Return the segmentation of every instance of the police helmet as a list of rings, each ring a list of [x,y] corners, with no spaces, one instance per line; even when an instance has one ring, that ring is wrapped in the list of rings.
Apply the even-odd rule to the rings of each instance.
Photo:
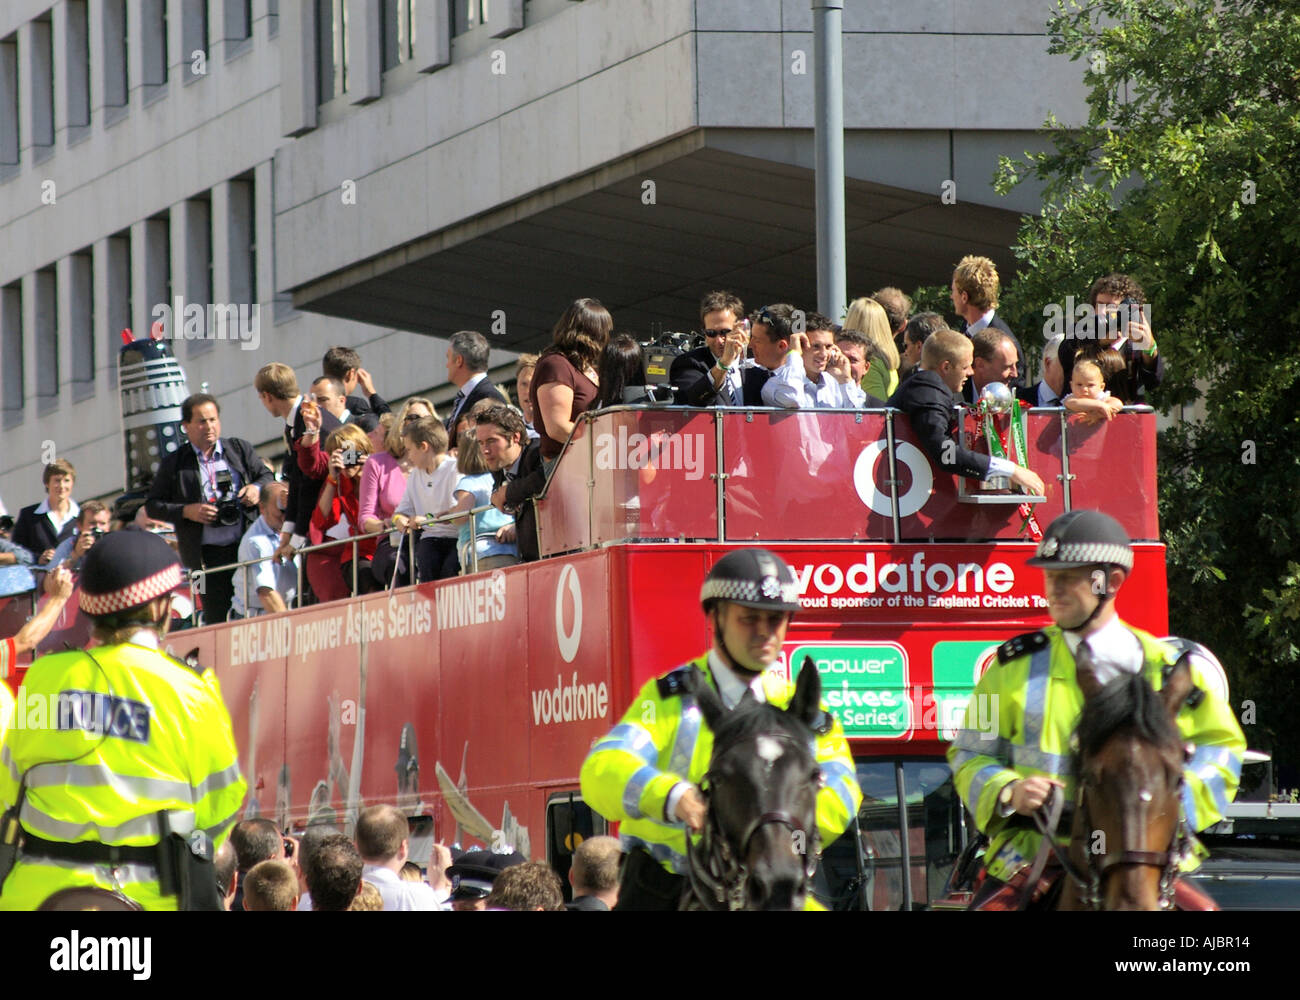
[[[170,546],[154,533],[128,529],[111,533],[98,540],[85,557],[81,577],[80,609],[89,616],[101,617],[135,609],[171,592],[181,584],[181,564]]]
[[[1048,569],[1072,569],[1102,564],[1118,566],[1128,572],[1133,567],[1133,554],[1130,540],[1121,525],[1112,516],[1093,510],[1076,510],[1061,515],[1051,522],[1039,544],[1035,556],[1027,560],[1027,565]]]
[[[716,562],[704,580],[701,591],[701,604],[706,612],[718,601],[725,601],[760,610],[795,612],[799,610],[799,587],[792,569],[778,556],[762,548],[743,548],[728,553]]]

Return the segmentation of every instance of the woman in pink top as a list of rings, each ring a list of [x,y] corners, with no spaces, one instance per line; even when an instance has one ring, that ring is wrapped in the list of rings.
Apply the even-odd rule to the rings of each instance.
[[[404,492],[410,466],[404,457],[404,447],[401,430],[408,422],[429,416],[437,418],[436,410],[428,399],[416,397],[407,401],[387,429],[382,450],[377,449],[367,462],[361,476],[359,514],[363,534],[386,528]],[[398,555],[390,543],[388,534],[379,539],[372,562],[372,571],[378,583],[386,589],[393,581]],[[397,581],[399,586],[409,583],[409,573],[403,572]]]

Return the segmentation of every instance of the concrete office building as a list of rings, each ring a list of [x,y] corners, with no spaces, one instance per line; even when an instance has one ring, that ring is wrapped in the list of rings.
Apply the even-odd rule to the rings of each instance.
[[[443,337],[465,326],[490,334],[495,366],[547,342],[551,325],[571,298],[592,294],[612,309],[618,329],[691,328],[701,292],[729,287],[747,299],[815,304],[812,25],[809,0],[7,0],[0,12],[0,346],[3,356],[0,492],[11,509],[39,498],[44,443],[79,466],[78,497],[109,493],[122,484],[115,364],[120,327],[147,330],[160,302],[260,304],[259,346],[203,339],[176,343],[193,391],[205,380],[222,401],[226,432],[266,444],[278,433],[249,386],[262,363],[284,359],[307,377],[331,343],[356,345],[388,398],[432,388],[446,400]],[[1034,132],[1051,111],[1067,122],[1084,115],[1079,66],[1046,53],[1046,0],[847,0],[844,42],[849,292],[944,283],[960,255],[983,252],[1009,271],[1018,211],[1035,209],[1034,191],[999,199],[989,185],[998,156],[1041,147]]]

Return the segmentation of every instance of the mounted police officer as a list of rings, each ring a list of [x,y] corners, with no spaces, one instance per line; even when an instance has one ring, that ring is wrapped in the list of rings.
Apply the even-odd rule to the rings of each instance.
[[[1042,840],[1031,818],[1059,785],[1070,802],[1074,800],[1070,742],[1084,701],[1078,677],[1090,669],[1099,685],[1125,673],[1142,672],[1155,690],[1162,688],[1165,668],[1175,663],[1176,650],[1120,620],[1113,602],[1133,567],[1133,550],[1119,522],[1101,512],[1082,510],[1065,513],[1051,523],[1028,565],[1043,568],[1048,611],[1056,625],[1011,639],[999,648],[996,661],[978,682],[963,728],[947,753],[960,796],[990,841],[985,856],[986,875],[971,908],[1013,908]],[[1178,733],[1194,748],[1185,770],[1183,811],[1190,831],[1199,831],[1220,820],[1237,789],[1245,739],[1229,706],[1211,690],[1195,659],[1191,661],[1192,679],[1198,690],[1177,715]],[[979,730],[980,720],[995,720],[997,732]]]
[[[749,691],[757,699],[785,709],[791,702],[796,686],[772,668],[779,658],[790,621],[799,607],[799,589],[791,568],[777,556],[762,549],[744,548],[725,555],[712,567],[701,588],[701,602],[713,635],[711,651],[645,685],[617,726],[594,745],[581,770],[581,786],[585,800],[607,819],[620,821],[620,836],[626,856],[617,910],[676,909],[686,887],[686,830],[702,830],[709,807],[698,788],[712,757],[713,736],[689,690],[688,675],[696,667],[730,709]],[[862,801],[854,764],[839,722],[828,714],[826,726],[816,735],[816,756],[825,782],[817,797],[817,821],[822,843],[827,845],[845,830]]]
[[[170,620],[170,594],[181,582],[180,564],[168,545],[154,534],[128,530],[104,536],[87,554],[81,580],[80,608],[91,620],[97,647],[42,656],[27,673],[0,756],[0,807],[7,809],[0,827],[0,909],[34,910],[56,892],[73,887],[96,887],[117,893],[147,909],[218,908],[212,859],[242,807],[246,786],[240,773],[230,719],[213,674],[166,655],[160,648]]]

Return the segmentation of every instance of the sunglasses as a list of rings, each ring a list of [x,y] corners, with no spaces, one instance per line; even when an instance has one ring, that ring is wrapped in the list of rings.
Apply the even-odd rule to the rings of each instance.
[[[704,332],[705,337],[711,339],[730,335],[734,331],[730,328],[722,329],[708,330],[707,328]]]

